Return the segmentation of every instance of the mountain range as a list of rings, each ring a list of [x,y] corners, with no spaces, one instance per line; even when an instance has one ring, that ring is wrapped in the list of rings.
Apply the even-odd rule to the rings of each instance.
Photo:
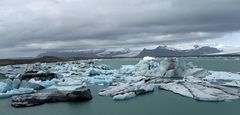
[[[199,56],[208,55],[216,53],[222,52],[222,50],[219,50],[219,49],[207,46],[200,47],[196,47],[193,49],[183,50],[173,49],[175,48],[170,48],[166,46],[160,46],[154,49],[144,49],[136,56],[138,57],[151,56],[155,57],[170,56]]]
[[[75,57],[90,58],[107,57],[113,57],[118,55],[122,55],[125,54],[130,53],[130,50],[128,49],[121,49],[115,50],[103,49],[99,49],[97,50],[83,50],[67,51],[56,51],[40,53],[37,57],[51,56],[56,57]]]
[[[56,51],[40,53],[37,57],[51,56],[56,57],[72,57],[91,58],[95,58],[114,57],[138,57],[151,56],[155,57],[174,56],[201,56],[214,54],[223,52],[222,51],[222,50],[212,47],[208,46],[198,47],[194,47],[193,49],[181,50],[173,48],[171,48],[167,46],[160,46],[154,49],[145,49],[145,48],[141,51],[134,51],[127,49],[120,49],[116,50],[108,49],[90,50],[84,50],[66,51]]]

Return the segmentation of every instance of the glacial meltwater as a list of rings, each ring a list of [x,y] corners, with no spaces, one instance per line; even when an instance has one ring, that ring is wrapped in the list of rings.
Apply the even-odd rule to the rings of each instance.
[[[129,100],[123,101],[113,101],[111,97],[98,96],[99,89],[101,89],[101,86],[90,86],[93,95],[93,99],[91,101],[78,103],[79,102],[73,103],[51,103],[33,107],[21,108],[15,108],[11,107],[11,98],[5,99],[0,99],[0,115],[189,115],[187,114],[194,115],[240,115],[240,100],[235,100],[227,102],[202,102],[195,100],[191,98],[181,96],[168,91],[156,89],[154,92],[139,96]],[[231,57],[225,58],[217,57],[219,58],[200,57],[202,58],[181,58],[188,62],[193,62],[193,64],[205,69],[212,70],[221,71],[236,72],[240,72],[240,58]],[[134,59],[108,59],[99,61],[96,63],[103,64],[107,64],[115,68],[119,68],[123,65],[135,64],[141,59]]]

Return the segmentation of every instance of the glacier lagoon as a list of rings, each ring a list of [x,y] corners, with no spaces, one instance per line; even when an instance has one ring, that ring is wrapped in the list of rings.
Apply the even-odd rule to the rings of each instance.
[[[10,99],[1,99],[0,101],[1,114],[15,115],[16,114],[32,115],[33,113],[37,115],[44,114],[48,115],[53,114],[69,115],[80,114],[89,114],[93,115],[102,114],[108,115],[115,114],[119,115],[126,114],[137,114],[141,115],[150,114],[164,114],[168,115],[190,114],[200,115],[205,114],[216,114],[220,115],[227,114],[235,114],[240,113],[238,106],[240,106],[240,101],[236,100],[228,102],[200,102],[193,99],[184,97],[167,91],[161,90],[155,90],[154,92],[144,95],[138,96],[130,100],[124,101],[113,101],[110,97],[106,97],[98,96],[98,92],[101,87],[91,86],[90,88],[93,94],[93,100],[88,102],[78,103],[65,103],[47,104],[39,106],[27,108],[18,108],[18,109],[10,107]],[[188,62],[193,62],[193,64],[205,69],[218,71],[239,72],[240,63],[239,58],[211,58],[204,57],[200,58],[181,58]],[[112,59],[110,60],[105,60],[97,61],[98,64],[107,64],[115,68],[119,68],[123,65],[133,65],[137,63],[141,59]]]

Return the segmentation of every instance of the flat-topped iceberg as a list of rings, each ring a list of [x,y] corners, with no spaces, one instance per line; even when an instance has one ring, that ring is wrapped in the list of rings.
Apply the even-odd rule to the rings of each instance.
[[[144,80],[140,80],[136,82],[120,83],[116,84],[105,89],[102,89],[99,93],[99,95],[104,96],[112,96],[114,100],[123,100],[130,99],[138,95],[144,94],[149,92],[153,92],[154,90],[155,85],[153,84],[146,83]]]
[[[189,97],[200,101],[223,101],[230,100],[239,99],[239,97],[240,93],[235,92],[235,95],[232,94],[234,93],[228,92],[218,87],[211,86],[211,85],[195,83],[185,82],[173,82],[171,83],[163,83],[159,84],[159,87],[166,90],[169,90],[175,93],[179,94],[183,96]]]

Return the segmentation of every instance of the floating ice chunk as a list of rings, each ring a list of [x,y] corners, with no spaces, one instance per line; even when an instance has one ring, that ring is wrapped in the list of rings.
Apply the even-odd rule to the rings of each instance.
[[[12,96],[26,94],[34,93],[37,91],[32,88],[18,88],[20,89],[15,89],[8,91],[5,93],[0,93],[0,98],[7,98]]]
[[[163,59],[160,63],[160,67],[161,75],[164,77],[177,77],[181,78],[184,77],[185,73],[185,71],[191,68],[190,65],[189,65],[183,61],[182,61],[177,58],[167,58]]]
[[[184,80],[188,82],[195,83],[200,83],[205,82],[200,79],[201,78],[191,76],[187,76],[183,78],[185,79]]]
[[[240,87],[240,80],[234,80],[234,81],[223,83],[225,84],[220,84],[224,86],[236,87]]]
[[[110,86],[107,88],[99,92],[99,95],[104,96],[112,96],[117,92],[119,92],[128,88],[130,86],[127,84],[121,83],[117,86]]]
[[[99,76],[94,76],[92,80],[91,78],[91,82],[92,84],[101,85],[107,85],[111,83],[113,81],[114,77],[111,75],[97,75]]]
[[[169,70],[165,73],[164,77],[169,78],[174,76],[175,75],[175,71],[172,69],[173,70]]]
[[[208,75],[209,75],[208,71],[201,68],[192,68],[185,70],[185,72],[184,76],[193,76],[199,78],[203,78],[207,76]]]
[[[144,85],[140,85],[142,86],[138,89],[143,90],[147,92],[150,92],[154,90],[155,86],[154,84],[148,84],[146,85],[145,83]]]
[[[87,75],[90,76],[94,76],[102,74],[102,73],[99,69],[93,68],[89,68],[86,72]]]
[[[102,86],[109,84],[109,82],[105,80],[95,80],[94,84]]]
[[[60,79],[62,80],[58,82],[57,85],[63,85],[61,86],[67,85],[65,86],[70,85],[82,85],[83,83],[82,79],[75,78],[71,77],[73,78],[66,78]]]
[[[44,87],[49,87],[55,84],[55,82],[51,80],[48,80],[40,82],[40,85]]]
[[[133,65],[122,65],[122,66],[119,71],[120,74],[133,74],[133,73],[135,70],[135,66]]]
[[[190,65],[189,65],[183,61],[176,58],[166,58],[158,62],[156,60],[148,59],[149,58],[141,60],[135,65],[125,65],[120,68],[119,73],[121,74],[125,74],[139,76],[149,76],[164,77],[169,78],[174,77],[183,78],[187,72],[189,74],[188,70],[194,68]]]
[[[71,91],[76,89],[77,88],[81,88],[86,87],[86,83],[80,78],[76,77],[68,77],[70,78],[56,79],[57,80],[53,79],[52,82],[56,83],[55,84],[47,88],[50,89],[54,89],[67,91]]]
[[[166,90],[169,90],[175,93],[188,97],[190,97],[197,100],[204,101],[223,101],[230,100],[239,99],[239,94],[235,93],[235,91],[226,91],[226,88],[222,87],[212,86],[214,85],[208,85],[204,83],[202,84],[186,82],[173,82],[171,83],[162,83],[160,84],[160,88],[162,88]]]
[[[143,79],[146,79],[146,77],[140,76],[124,76],[123,79],[127,82],[137,82]]]
[[[128,92],[130,93],[126,93],[113,96],[113,100],[125,100],[130,99],[136,96],[135,92]]]
[[[3,92],[8,91],[12,89],[12,80],[10,79],[6,79],[5,82],[7,85],[4,89],[6,90]]]
[[[0,93],[4,92],[5,90],[6,92],[6,88],[7,84],[2,82],[0,82]]]
[[[206,87],[202,85],[196,84],[184,83],[186,87],[190,90],[194,97],[194,99],[200,100],[203,101],[221,101],[230,100],[237,99],[240,97],[232,95],[225,92],[219,89],[218,89],[211,87]]]
[[[45,88],[39,84],[26,81],[27,80],[22,80],[21,85],[20,83],[20,88],[32,88],[36,90],[39,90]]]
[[[12,82],[12,89],[18,89],[20,85],[21,82],[20,79],[14,79]]]
[[[164,83],[159,84],[159,87],[163,89],[172,91],[173,92],[181,95],[184,96],[193,98],[193,96],[188,89],[184,86],[180,84],[175,83],[177,82],[174,82],[170,83],[166,83],[168,84]]]
[[[28,82],[38,84],[46,88],[47,87],[49,87],[55,84],[56,83],[52,80],[41,81],[41,80],[30,79]]]
[[[204,78],[202,79],[209,81],[225,80],[231,81],[234,80],[240,80],[240,75],[235,73],[228,72],[214,71],[209,71],[209,75],[208,75]]]
[[[84,85],[80,86],[58,86],[54,85],[50,87],[47,88],[50,89],[56,89],[62,91],[72,91],[78,88],[81,88],[86,87]]]
[[[146,93],[151,92],[154,90],[155,85],[151,84],[145,84],[144,80],[138,82],[124,83],[120,83],[116,85],[112,86],[107,87],[109,88],[104,89],[99,92],[99,95],[104,96],[113,96],[113,99],[116,100],[123,100],[132,98],[136,96],[137,95],[141,95]]]
[[[156,76],[156,72],[160,71],[159,70],[159,63],[151,60],[141,60],[135,65],[126,65],[122,66],[122,67],[119,71],[120,74],[137,75],[135,76]]]

